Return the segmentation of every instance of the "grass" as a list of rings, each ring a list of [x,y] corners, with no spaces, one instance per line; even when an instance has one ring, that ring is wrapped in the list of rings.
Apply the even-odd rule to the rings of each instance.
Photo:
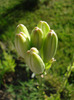
[[[57,53],[55,57],[57,61],[55,62],[50,70],[50,73],[55,73],[58,78],[58,74],[61,78],[65,73],[67,68],[67,66],[71,63],[74,51],[74,31],[73,26],[74,22],[73,5],[73,0],[49,0],[48,2],[40,3],[42,4],[32,5],[32,8],[28,5],[26,1],[20,0],[14,0],[10,2],[9,0],[5,1],[6,0],[1,0],[3,1],[0,1],[0,33],[1,33],[0,37],[0,41],[6,42],[11,41],[12,41],[14,45],[15,32],[16,26],[21,23],[25,25],[28,28],[30,35],[32,30],[40,20],[44,20],[45,21],[49,24],[51,29],[52,29],[57,33],[58,37],[59,40]],[[74,72],[72,72],[72,76],[74,76]]]
[[[73,9],[72,0],[68,1],[70,0],[67,0],[63,1],[65,0],[60,1],[56,0],[58,1],[51,0],[47,5],[41,5],[40,8],[34,10],[28,11],[31,9],[26,10],[22,4],[22,3],[18,5],[20,6],[14,7],[14,11],[12,8],[8,8],[10,9],[10,12],[6,11],[4,16],[2,13],[1,18],[1,23],[0,21],[1,27],[1,34],[2,34],[0,38],[2,40],[4,39],[6,42],[8,39],[14,41],[15,33],[16,26],[21,23],[25,25],[28,29],[31,34],[31,31],[36,25],[40,20],[44,20],[49,23],[49,24],[51,28],[51,29],[55,30],[56,34],[57,33],[59,40],[58,49],[55,59],[56,57],[57,61],[54,65],[59,67],[55,67],[56,72],[57,70],[60,66],[60,69],[58,73],[62,74],[65,73],[66,70],[66,65],[67,67],[69,63],[70,65],[70,61],[71,62],[74,49],[74,41],[73,36],[74,38],[73,29]],[[10,6],[10,4],[14,5],[14,3],[9,3]],[[63,70],[64,68],[65,70]],[[17,0],[16,1],[17,3]],[[15,4],[16,6],[16,3]]]
[[[12,0],[14,1],[10,0],[6,0],[8,1],[2,0],[0,0],[0,14],[4,14],[8,9],[12,9],[13,8],[17,5],[21,3],[23,0]]]

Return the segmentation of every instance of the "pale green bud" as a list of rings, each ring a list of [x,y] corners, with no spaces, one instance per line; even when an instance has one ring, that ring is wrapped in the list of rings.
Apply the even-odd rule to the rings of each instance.
[[[18,33],[23,32],[30,40],[30,36],[28,31],[26,27],[27,26],[22,25],[24,24],[19,24],[16,29],[16,34],[20,34]]]
[[[50,27],[47,22],[43,21],[40,21],[37,26],[38,27],[43,31],[43,37],[45,38],[49,32],[50,31]]]
[[[47,62],[53,58],[56,52],[58,42],[58,38],[56,34],[52,29],[49,34],[48,32],[47,38],[46,36],[43,47],[44,61]]]
[[[20,32],[20,33],[16,35],[15,39],[15,43],[16,51],[18,52],[19,56],[23,57],[23,59],[26,52],[29,48],[29,40],[27,36],[22,32]]]
[[[36,49],[32,50],[34,49],[32,47],[31,49],[27,51],[26,58],[26,62],[30,69],[30,70],[36,74],[40,74],[43,73],[44,69],[45,69],[45,65],[43,61],[39,55],[37,54],[38,52],[37,51],[35,52]]]
[[[35,53],[38,54],[39,54],[39,51],[36,49],[38,48],[32,47],[30,50]]]
[[[37,47],[35,48],[40,49],[42,45],[43,39],[43,34],[42,30],[37,27],[35,27],[32,32],[31,37],[31,43],[32,47]]]

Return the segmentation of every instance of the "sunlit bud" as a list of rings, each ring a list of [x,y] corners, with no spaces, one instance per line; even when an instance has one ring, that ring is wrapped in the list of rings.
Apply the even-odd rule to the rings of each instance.
[[[26,62],[30,69],[30,70],[36,74],[40,74],[43,73],[44,69],[45,69],[45,65],[43,61],[40,56],[36,53],[35,54],[35,50],[34,52],[32,48],[31,49],[27,51]]]
[[[29,40],[26,35],[22,32],[20,32],[20,33],[16,35],[15,39],[15,43],[16,51],[18,52],[19,56],[20,56],[24,58],[25,53],[29,48]]]
[[[37,26],[38,27],[43,31],[43,37],[45,38],[48,33],[49,33],[50,29],[50,27],[47,22],[43,21],[40,21]]]
[[[44,60],[46,62],[47,62],[53,58],[56,52],[58,42],[58,38],[56,34],[52,29],[49,34],[48,32],[48,34],[44,42],[43,48]]]
[[[26,27],[27,26],[22,25],[24,24],[19,24],[16,29],[16,34],[20,34],[18,33],[23,32],[30,40],[30,36],[28,31]]]
[[[35,27],[32,32],[31,37],[31,43],[32,47],[37,47],[35,48],[40,49],[42,45],[43,39],[43,34],[42,30],[37,27]]]
[[[36,49],[38,48],[32,47],[30,50],[35,53],[38,54],[39,54],[39,51]]]

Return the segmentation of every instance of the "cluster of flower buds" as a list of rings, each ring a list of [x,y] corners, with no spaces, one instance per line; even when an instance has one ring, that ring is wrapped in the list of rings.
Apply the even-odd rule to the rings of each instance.
[[[28,66],[29,66],[30,70],[36,74],[40,74],[43,73],[46,68],[45,64],[49,62],[54,56],[56,52],[58,42],[58,38],[56,34],[53,30],[51,30],[48,24],[46,24],[48,23],[44,21],[40,21],[37,26],[33,29],[31,34],[30,35],[26,27],[22,24],[18,25],[16,29],[15,44],[16,50],[19,56],[22,56],[20,57],[24,58],[25,61]]]

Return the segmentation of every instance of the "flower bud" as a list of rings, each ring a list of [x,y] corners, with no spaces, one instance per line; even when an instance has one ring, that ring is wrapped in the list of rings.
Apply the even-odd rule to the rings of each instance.
[[[27,26],[22,25],[24,24],[19,24],[16,29],[16,34],[20,34],[18,33],[23,32],[30,40],[30,36],[28,31],[26,27]]]
[[[43,37],[45,38],[48,33],[49,33],[50,29],[50,27],[47,22],[43,21],[40,21],[37,26],[38,27],[43,31]]]
[[[42,30],[37,27],[34,27],[36,28],[32,31],[31,38],[31,43],[32,47],[37,47],[35,48],[40,49],[42,45],[43,39],[43,34]]]
[[[37,48],[33,47],[32,46],[31,51],[37,54],[39,54],[39,50],[38,52]]]
[[[32,49],[34,48],[31,48],[31,49],[27,51],[26,62],[30,69],[30,70],[36,74],[39,74],[43,73],[44,69],[45,69],[45,65],[43,61],[39,55]]]
[[[58,39],[56,34],[52,29],[49,34],[48,32],[47,38],[46,36],[43,47],[44,61],[47,62],[53,58],[56,52],[58,41]]]
[[[15,46],[17,51],[19,55],[20,56],[24,58],[25,53],[29,48],[29,40],[26,35],[22,32],[20,32],[20,33],[16,35],[15,40]]]

